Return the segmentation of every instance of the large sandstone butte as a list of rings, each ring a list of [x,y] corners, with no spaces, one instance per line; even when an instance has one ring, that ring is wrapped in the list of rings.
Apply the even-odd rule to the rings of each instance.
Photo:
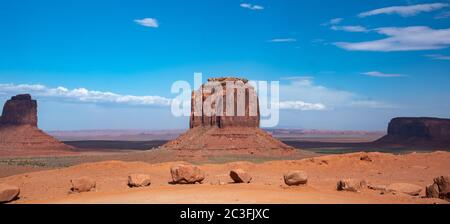
[[[248,150],[253,152],[253,150],[262,151],[276,149],[292,149],[263,130],[259,128],[260,120],[259,101],[254,87],[250,86],[247,80],[238,78],[212,78],[198,90],[192,92],[191,106],[190,129],[175,140],[171,141],[164,145],[165,148],[179,150]],[[232,89],[228,84],[234,85]]]
[[[21,94],[13,97],[5,103],[0,121],[0,155],[4,156],[25,155],[29,155],[45,151],[47,152],[56,150],[60,151],[62,150],[67,151],[72,148],[62,143],[37,128],[37,104],[36,100],[33,100],[29,94]]]
[[[443,147],[450,147],[450,119],[419,117],[412,117],[408,118],[404,117],[400,118],[395,118],[390,121],[387,135],[376,142],[379,143],[396,144],[405,145],[420,146]]]

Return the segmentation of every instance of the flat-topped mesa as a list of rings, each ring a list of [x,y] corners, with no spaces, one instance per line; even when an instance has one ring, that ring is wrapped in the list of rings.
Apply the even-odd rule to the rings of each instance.
[[[390,121],[388,129],[388,136],[394,136],[400,138],[421,138],[431,140],[450,140],[450,119],[435,118],[421,117],[415,118],[395,118]]]
[[[259,127],[260,121],[259,103],[256,91],[253,86],[250,85],[247,79],[228,77],[222,78],[210,78],[207,83],[203,84],[200,89],[192,92],[191,107],[190,128],[201,127],[217,127],[221,128],[230,127]]]
[[[10,125],[14,126],[21,125],[29,125],[37,127],[37,104],[36,100],[32,100],[31,96],[28,94],[23,94],[14,96],[4,104],[2,115],[0,118],[0,126],[5,126]]]
[[[399,117],[391,120],[388,127],[388,134],[374,142],[381,144],[398,145],[402,145],[419,147],[446,148],[450,147],[450,119],[422,117]]]

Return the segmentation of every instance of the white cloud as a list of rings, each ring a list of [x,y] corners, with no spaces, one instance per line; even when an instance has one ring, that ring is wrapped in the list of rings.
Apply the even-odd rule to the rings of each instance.
[[[279,106],[280,109],[291,110],[298,110],[305,111],[318,110],[318,111],[327,109],[326,108],[326,106],[320,103],[307,103],[303,101],[280,101]]]
[[[355,107],[378,108],[392,108],[393,106],[384,102],[373,100],[367,100],[367,97],[359,94],[343,90],[335,89],[315,84],[313,78],[309,76],[295,76],[291,77],[281,78],[289,83],[280,85],[280,96],[281,102],[287,102],[285,103],[280,103],[280,107],[282,105],[286,108],[291,107],[295,108],[295,102],[315,102],[313,103],[305,103],[308,105],[303,105],[304,108],[313,108],[316,110],[332,110],[336,108],[350,108]],[[301,107],[303,103],[296,103]]]
[[[285,42],[294,42],[298,41],[294,38],[278,38],[274,39],[268,41],[270,42],[278,43]]]
[[[361,42],[339,42],[333,43],[339,47],[351,51],[379,51],[383,52],[398,51],[430,50],[446,48],[450,45],[450,29],[434,29],[424,26],[412,26],[408,27],[387,27],[379,28],[372,30],[379,34],[387,36],[389,37],[377,40]]]
[[[137,105],[152,106],[150,105],[159,106],[170,106],[171,102],[171,99],[158,96],[143,96],[123,95],[110,92],[106,92],[91,90],[84,88],[69,89],[64,87],[50,88],[43,85],[36,85],[22,84],[18,85],[10,84],[0,84],[0,95],[13,95],[23,93],[30,93],[34,97],[67,101],[72,102],[97,103],[111,103],[116,104]]]
[[[450,17],[450,11],[445,11],[441,13],[440,13],[433,18],[437,19],[445,19]]]
[[[157,28],[159,27],[159,24],[157,20],[153,18],[146,18],[142,19],[137,19],[133,21],[140,25],[148,27]]]
[[[383,14],[396,14],[400,15],[404,17],[414,16],[422,12],[429,12],[441,9],[449,6],[449,4],[445,3],[432,3],[430,4],[422,4],[406,6],[395,6],[382,8],[369,11],[361,13],[357,16],[361,17],[365,17]]]
[[[367,76],[378,77],[383,77],[387,78],[392,77],[404,77],[404,75],[400,74],[390,74],[384,73],[377,71],[371,71],[369,72],[360,73]]]
[[[264,8],[263,6],[250,4],[251,3],[243,3],[239,5],[243,8],[244,8],[252,10],[263,10]]]
[[[366,28],[362,26],[333,26],[335,25],[331,26],[331,29],[334,30],[338,31],[355,32],[368,32],[370,31]]]
[[[343,20],[343,18],[333,18],[335,19],[331,19],[330,21],[320,24],[323,26],[336,25],[342,22]]]
[[[428,54],[430,55],[425,55],[425,56],[435,60],[446,60],[450,61],[450,56],[438,54]]]

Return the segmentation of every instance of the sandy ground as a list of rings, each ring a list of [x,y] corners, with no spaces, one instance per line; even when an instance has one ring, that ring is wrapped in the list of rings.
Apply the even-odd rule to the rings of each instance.
[[[373,161],[369,162],[360,160],[362,153],[326,156],[296,160],[262,162],[264,163],[237,162],[218,164],[204,164],[199,167],[206,172],[207,176],[203,184],[189,185],[169,185],[170,175],[169,169],[173,165],[185,162],[172,162],[153,164],[144,162],[107,161],[92,163],[87,163],[69,167],[28,173],[0,178],[0,183],[6,183],[16,185],[21,188],[20,199],[12,203],[275,203],[279,204],[298,203],[437,203],[448,203],[442,200],[422,198],[424,191],[421,196],[416,197],[400,194],[382,194],[378,191],[370,190],[365,190],[359,193],[345,192],[339,192],[335,190],[337,181],[342,178],[350,178],[363,179],[373,184],[410,183],[424,187],[432,182],[433,178],[437,176],[450,174],[450,152],[435,152],[433,153],[416,153],[404,155],[398,155],[375,153],[368,154]],[[309,174],[309,181],[307,186],[297,187],[287,187],[283,182],[282,175],[289,170],[304,170]],[[70,179],[85,176],[93,178],[98,182],[95,192],[81,193],[70,193]],[[127,185],[127,176],[133,173],[142,173],[149,174],[152,178],[152,185],[146,188],[130,189]],[[251,184],[232,184],[228,174],[232,168],[242,168],[248,171],[254,178]]]

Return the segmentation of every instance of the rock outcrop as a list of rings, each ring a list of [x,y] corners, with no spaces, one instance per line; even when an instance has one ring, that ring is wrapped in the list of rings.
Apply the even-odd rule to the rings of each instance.
[[[71,189],[72,192],[76,192],[79,193],[84,192],[88,192],[96,188],[96,181],[88,177],[81,177],[79,178],[75,178],[70,180],[72,186]]]
[[[291,186],[295,186],[307,184],[308,178],[308,176],[306,172],[302,171],[290,171],[284,174],[284,181],[286,185]]]
[[[21,95],[13,96],[10,100],[6,101],[6,102],[3,108],[2,114],[0,118],[0,126],[15,125],[13,126],[22,125],[29,125],[37,128],[37,104],[36,100],[32,100],[30,94],[23,94]]]
[[[434,183],[431,185],[427,186],[426,191],[426,196],[430,198],[440,198],[445,200],[450,201],[450,175],[446,175],[448,176],[441,176],[434,178]]]
[[[205,178],[205,174],[201,169],[196,166],[188,165],[179,165],[175,166],[172,166],[170,170],[172,178],[172,184],[189,184],[202,183]]]
[[[20,193],[20,189],[18,187],[6,184],[0,184],[0,203],[6,203],[14,200],[17,199]]]
[[[450,119],[435,118],[421,117],[414,118],[395,118],[391,120],[388,127],[388,131],[387,135],[375,142],[377,143],[390,144],[408,145],[423,146],[436,146],[438,147],[443,146],[450,147]]]
[[[360,191],[366,187],[366,181],[362,180],[364,181],[353,179],[342,179],[337,182],[337,190],[340,191],[361,192]]]
[[[259,128],[260,122],[259,101],[255,89],[251,86],[247,80],[238,78],[212,78],[198,90],[192,92],[191,106],[190,129],[178,138],[162,146],[168,149],[181,150],[232,150],[237,151],[241,150],[256,151],[265,151],[273,149],[293,149],[280,141],[274,138],[268,133]]]
[[[190,128],[216,126],[220,128],[231,127],[259,127],[260,115],[258,98],[255,90],[245,79],[233,78],[210,78],[206,84],[202,85],[200,89],[192,92],[191,106]]]
[[[252,179],[252,176],[248,173],[245,171],[241,169],[235,169],[230,171],[230,176],[234,183],[250,183]]]
[[[150,176],[145,174],[130,174],[128,177],[128,186],[131,187],[145,187],[151,185],[151,183]]]
[[[37,104],[36,100],[33,100],[29,94],[21,94],[13,97],[5,103],[0,121],[0,155],[10,156],[21,155],[29,155],[52,151],[68,151],[72,148],[64,144],[40,130],[37,126]]]

